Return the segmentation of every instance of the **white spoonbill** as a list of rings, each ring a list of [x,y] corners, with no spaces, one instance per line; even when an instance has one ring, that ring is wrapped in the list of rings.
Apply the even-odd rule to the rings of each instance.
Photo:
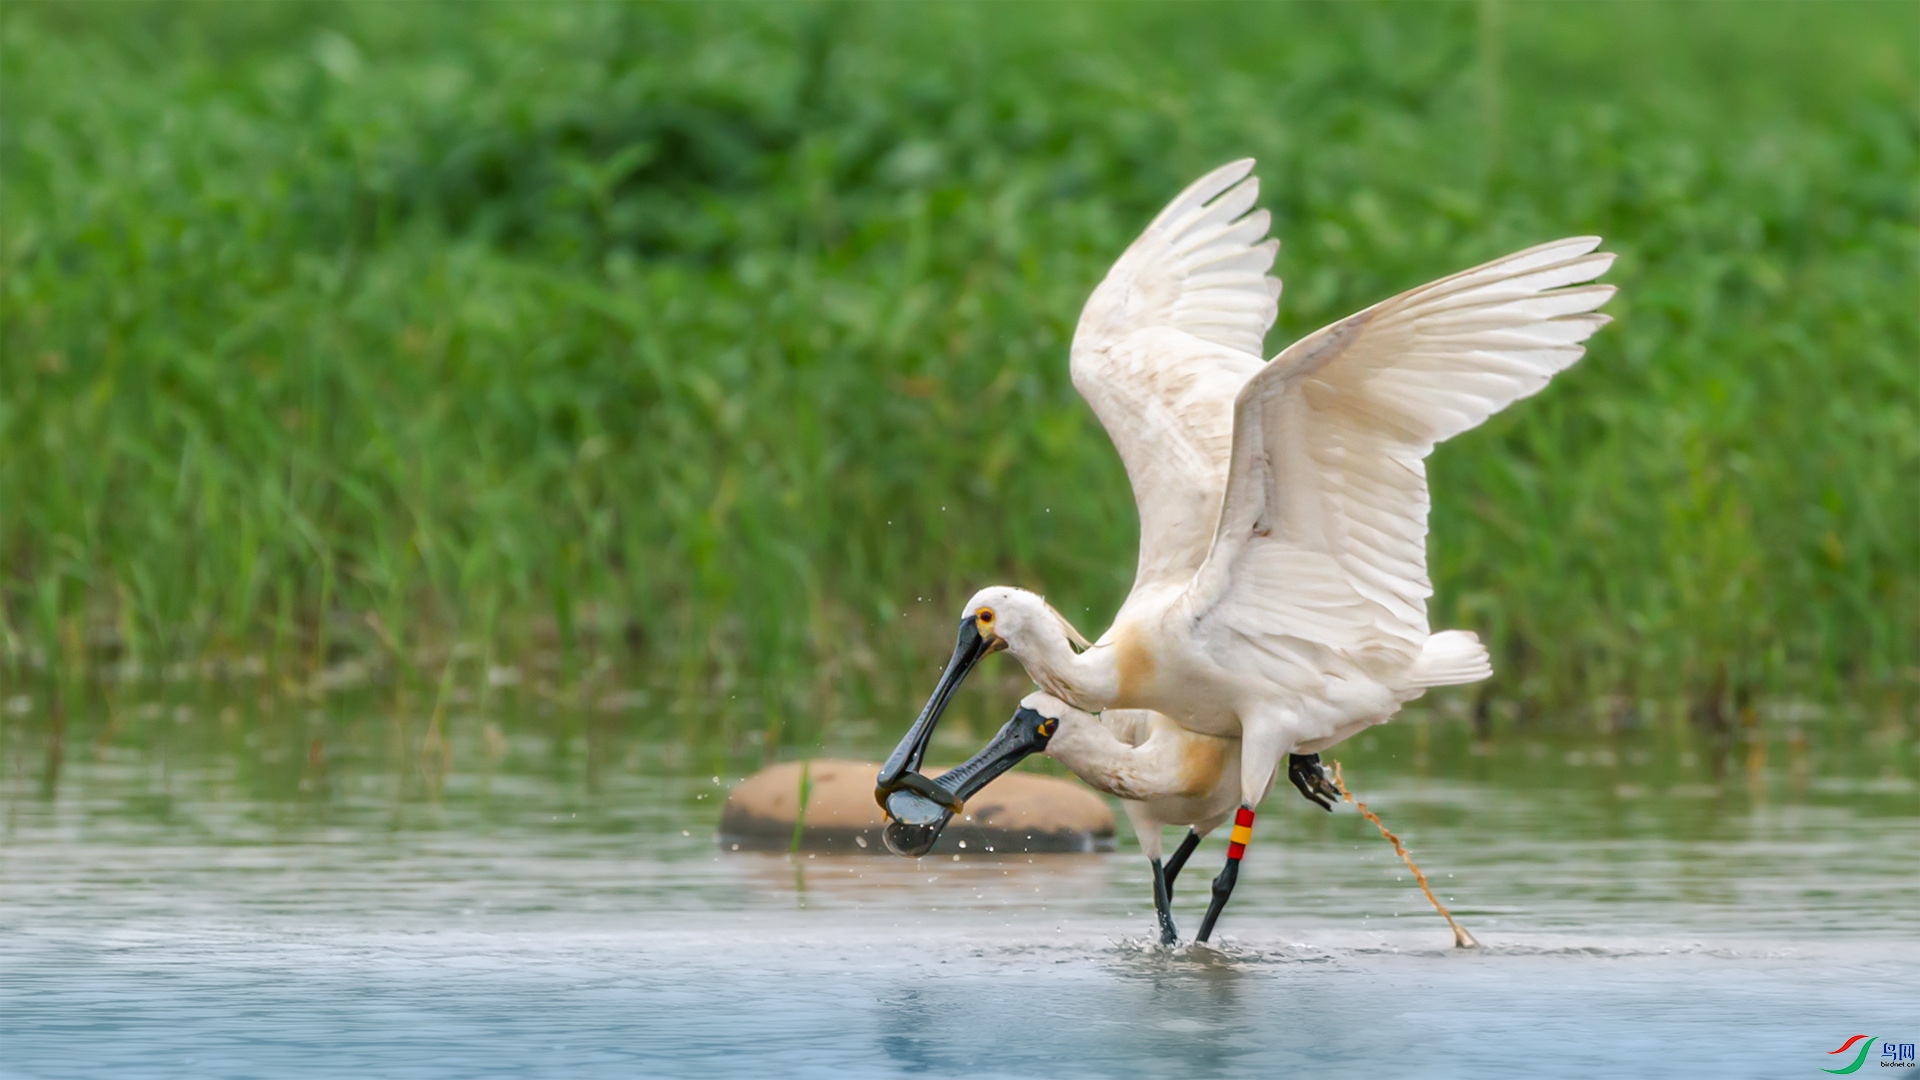
[[[1613,262],[1592,236],[1545,243],[1403,293],[1300,339],[1266,363],[1259,351],[1277,312],[1280,282],[1267,274],[1276,252],[1249,159],[1214,170],[1180,194],[1124,253],[1084,307],[1071,347],[1072,378],[1121,453],[1142,525],[1135,584],[1110,628],[1092,644],[1037,594],[1003,585],[981,590],[966,604],[953,657],[925,708],[883,769],[876,790],[891,819],[888,844],[904,854],[922,853],[964,797],[957,786],[929,781],[916,770],[950,695],[982,656],[1005,648],[1051,697],[1089,714],[1114,709],[1153,709],[1194,734],[1241,739],[1235,834],[1245,837],[1284,756],[1317,752],[1386,719],[1429,687],[1475,682],[1492,674],[1488,654],[1471,631],[1429,631],[1425,542],[1428,506],[1424,461],[1437,443],[1474,427],[1581,358],[1582,342],[1610,320],[1595,312],[1615,290],[1592,282]],[[1232,890],[1245,841],[1232,843],[1197,938],[1207,940]]]

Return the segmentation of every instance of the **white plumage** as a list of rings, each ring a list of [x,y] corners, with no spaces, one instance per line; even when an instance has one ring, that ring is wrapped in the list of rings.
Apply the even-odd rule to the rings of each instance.
[[[1135,586],[1113,625],[1085,654],[1073,654],[1063,633],[1020,616],[1039,599],[1002,588],[979,593],[966,611],[993,610],[998,635],[1047,691],[1088,712],[1115,707],[1159,709],[1204,734],[1247,736],[1266,752],[1246,754],[1247,798],[1260,798],[1280,752],[1326,744],[1386,716],[1425,687],[1481,679],[1491,672],[1483,651],[1468,633],[1429,634],[1425,546],[1428,506],[1424,459],[1438,442],[1472,427],[1578,360],[1584,340],[1609,320],[1594,312],[1615,290],[1588,284],[1611,264],[1593,237],[1540,245],[1396,296],[1301,339],[1267,363],[1256,351],[1276,315],[1280,283],[1268,274],[1276,249],[1248,159],[1214,170],[1173,200],[1117,262],[1086,304],[1071,347],[1074,383],[1099,416],[1127,467],[1142,525]]]
[[[1048,695],[1088,715],[1112,709],[1153,710],[1197,735],[1239,740],[1237,801],[1250,808],[1264,798],[1285,755],[1313,753],[1387,717],[1428,687],[1476,681],[1492,673],[1486,651],[1470,631],[1429,632],[1425,541],[1429,505],[1424,460],[1436,445],[1539,389],[1582,356],[1584,340],[1610,320],[1595,312],[1615,291],[1593,282],[1613,261],[1590,236],[1545,243],[1403,293],[1302,338],[1267,362],[1261,344],[1277,313],[1280,282],[1268,274],[1276,254],[1249,159],[1216,169],[1181,193],[1124,253],[1086,303],[1071,346],[1073,383],[1097,414],[1126,466],[1142,533],[1134,586],[1112,625],[1090,649],[1075,651],[1079,633],[1032,592],[1004,587],[985,589],[968,602],[962,625],[1013,654]],[[970,661],[951,667],[942,692],[964,675]]]

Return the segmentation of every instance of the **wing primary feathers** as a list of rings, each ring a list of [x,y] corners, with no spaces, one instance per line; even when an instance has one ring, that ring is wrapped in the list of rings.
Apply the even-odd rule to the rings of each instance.
[[[1425,604],[1432,591],[1424,556],[1429,502],[1423,461],[1435,444],[1472,428],[1514,401],[1537,391],[1584,354],[1583,342],[1611,319],[1594,311],[1615,294],[1611,286],[1589,284],[1613,263],[1597,237],[1575,237],[1529,248],[1403,293],[1300,339],[1251,377],[1236,399],[1232,464],[1212,549],[1187,593],[1194,617],[1246,637],[1319,632],[1309,640],[1359,656],[1392,656],[1404,674],[1423,662],[1413,686],[1484,677],[1484,652],[1466,647],[1472,638],[1451,638],[1431,656]],[[1357,611],[1368,612],[1364,626],[1340,632]],[[1325,561],[1302,560],[1276,552],[1318,555]]]
[[[1260,189],[1249,158],[1214,169],[1176,196],[1119,258],[1084,306],[1072,347],[1072,381],[1101,420],[1127,468],[1140,514],[1141,537],[1135,589],[1161,582],[1183,587],[1206,556],[1224,490],[1232,440],[1232,403],[1237,392],[1262,364],[1264,338],[1276,316],[1280,282],[1270,276],[1279,242],[1266,238],[1272,216],[1254,206]]]

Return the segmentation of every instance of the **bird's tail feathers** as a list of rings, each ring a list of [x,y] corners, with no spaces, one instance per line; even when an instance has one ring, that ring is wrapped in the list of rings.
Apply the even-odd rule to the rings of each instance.
[[[1465,684],[1483,680],[1491,676],[1492,668],[1488,651],[1475,634],[1469,631],[1450,630],[1430,635],[1408,671],[1407,681],[1410,686],[1426,687]]]

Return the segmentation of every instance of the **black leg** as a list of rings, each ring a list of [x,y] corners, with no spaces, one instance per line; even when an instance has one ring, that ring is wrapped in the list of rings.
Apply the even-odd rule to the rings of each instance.
[[[1231,894],[1237,879],[1238,870],[1247,844],[1250,840],[1254,813],[1251,807],[1243,805],[1236,812],[1234,827],[1231,834],[1226,865],[1212,883],[1212,899],[1196,938],[1200,942],[1208,941],[1215,925]]]
[[[1172,945],[1178,942],[1178,934],[1173,922],[1170,908],[1171,896],[1169,876],[1165,870],[1160,859],[1156,858],[1151,861],[1153,873],[1154,900],[1162,945]]]
[[[1212,882],[1212,899],[1196,938],[1197,942],[1207,942],[1217,921],[1229,898],[1236,882],[1240,859],[1230,858],[1221,872]]]
[[[1289,754],[1288,778],[1307,800],[1330,812],[1334,803],[1341,800],[1339,792],[1328,780],[1317,754]]]
[[[1199,844],[1201,839],[1197,833],[1191,829],[1166,864],[1165,879],[1169,902],[1171,902],[1174,883],[1184,866]]]

